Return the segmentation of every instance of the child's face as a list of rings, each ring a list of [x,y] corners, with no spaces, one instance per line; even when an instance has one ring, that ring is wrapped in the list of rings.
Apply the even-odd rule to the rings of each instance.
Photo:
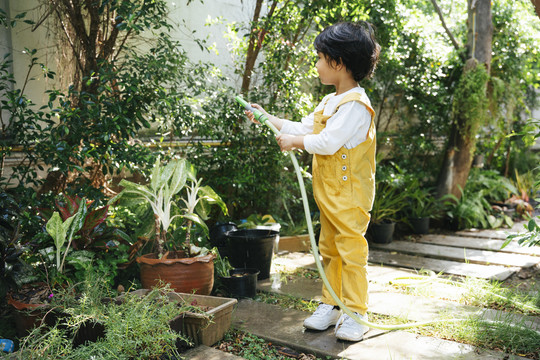
[[[320,52],[317,53],[318,59],[316,65],[316,69],[318,73],[321,83],[325,85],[336,85],[338,70],[333,62],[329,62],[324,54]]]

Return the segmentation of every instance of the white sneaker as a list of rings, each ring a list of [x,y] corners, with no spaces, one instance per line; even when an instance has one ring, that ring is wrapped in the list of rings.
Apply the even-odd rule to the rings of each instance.
[[[369,330],[369,327],[362,325],[358,323],[352,318],[346,314],[343,314],[339,319],[336,325],[335,332],[336,337],[341,340],[352,341],[359,341],[363,339],[363,335]],[[354,314],[367,321],[367,315],[363,316],[357,313]]]
[[[340,310],[331,305],[320,303],[318,307],[313,314],[304,321],[304,327],[314,330],[326,330],[329,326],[335,325],[341,314]]]

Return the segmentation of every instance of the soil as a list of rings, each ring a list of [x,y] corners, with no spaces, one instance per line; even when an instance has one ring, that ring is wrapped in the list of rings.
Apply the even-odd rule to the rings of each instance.
[[[16,292],[10,294],[13,299],[25,304],[43,304],[48,303],[51,297],[52,297],[52,293],[48,285],[44,283],[40,283],[38,284],[25,284]]]
[[[242,356],[242,352],[247,346],[258,347],[262,352],[260,353],[270,354],[273,352],[279,354],[274,358],[283,360],[286,359],[313,360],[317,359],[314,355],[297,352],[293,349],[268,342],[259,343],[250,345],[250,341],[246,339],[246,334],[236,330],[233,334],[233,338],[229,340],[223,340],[214,345],[215,348],[221,351],[233,354],[238,356]]]
[[[532,296],[537,296],[540,291],[540,264],[536,264],[535,266],[528,268],[523,268],[518,272],[514,274],[505,280],[502,284],[502,286],[510,289],[515,290],[522,292],[528,293]]]

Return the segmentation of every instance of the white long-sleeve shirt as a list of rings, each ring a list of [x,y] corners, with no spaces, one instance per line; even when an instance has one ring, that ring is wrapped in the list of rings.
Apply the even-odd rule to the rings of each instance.
[[[360,87],[356,87],[340,95],[330,94],[323,99],[311,114],[305,117],[299,123],[284,119],[281,132],[292,135],[305,135],[304,140],[304,146],[305,150],[312,154],[331,155],[339,150],[343,146],[349,150],[366,140],[368,131],[371,123],[371,114],[363,104],[353,101],[343,104],[334,115],[334,112],[337,106],[346,94],[353,92],[364,94],[365,90]],[[313,134],[314,113],[323,109],[323,115],[333,115],[327,120],[326,127],[318,134]]]

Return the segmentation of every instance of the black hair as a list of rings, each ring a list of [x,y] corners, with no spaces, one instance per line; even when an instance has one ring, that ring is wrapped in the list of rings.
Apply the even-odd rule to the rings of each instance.
[[[314,42],[314,46],[317,51],[323,54],[333,67],[335,65],[343,64],[352,75],[355,81],[359,82],[364,79],[369,79],[373,74],[379,59],[380,47],[375,38],[373,26],[364,20],[358,23],[342,22],[325,28],[316,38]]]

